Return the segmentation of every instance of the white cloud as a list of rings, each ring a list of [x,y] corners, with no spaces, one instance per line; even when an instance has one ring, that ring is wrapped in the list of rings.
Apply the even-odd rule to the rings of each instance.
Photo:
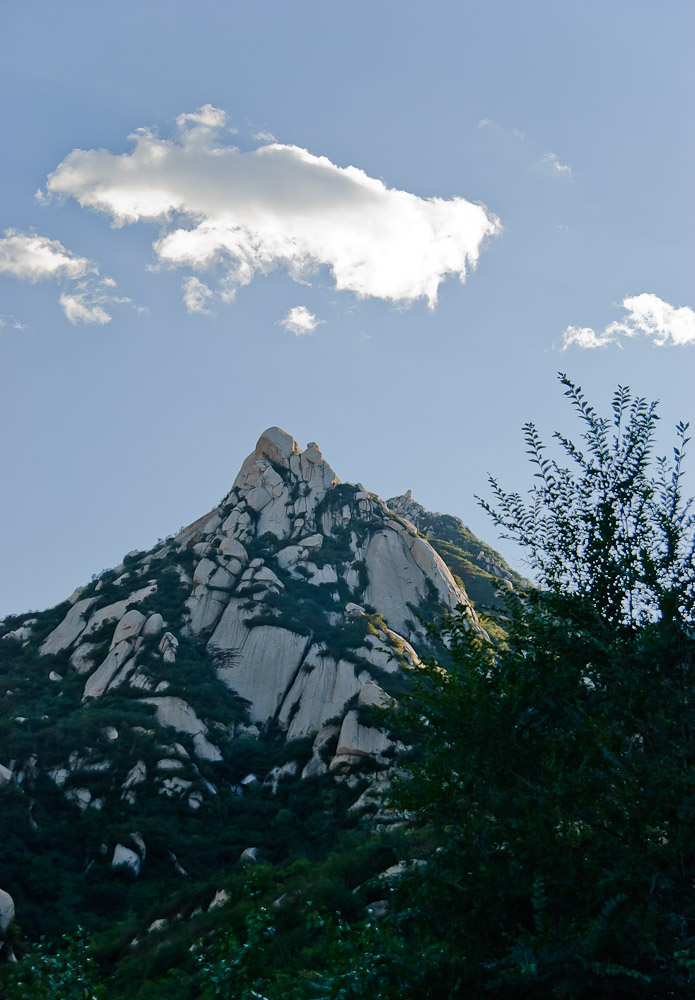
[[[297,306],[290,309],[285,317],[280,321],[280,325],[287,331],[299,336],[313,333],[317,326],[326,321],[320,320],[304,306]]]
[[[79,279],[95,268],[90,261],[69,251],[58,241],[33,233],[21,233],[9,228],[0,240],[0,273],[33,282],[54,278]]]
[[[572,169],[567,165],[560,162],[556,154],[550,152],[543,155],[543,162],[547,164],[558,173],[564,174],[570,178],[572,175]]]
[[[88,290],[61,293],[59,301],[68,320],[71,324],[84,323],[97,323],[103,325],[111,321],[111,317],[100,304],[96,302]]]
[[[165,227],[153,247],[160,262],[200,272],[219,267],[222,275],[216,290],[223,300],[230,300],[240,286],[280,265],[297,281],[324,266],[330,270],[337,289],[406,305],[423,296],[433,308],[441,282],[452,273],[463,282],[469,269],[475,268],[484,240],[500,231],[500,222],[483,207],[460,198],[424,198],[389,187],[352,165],[344,168],[296,146],[271,143],[245,153],[226,142],[223,111],[206,106],[193,115],[180,115],[174,139],[163,139],[150,130],[140,129],[133,135],[134,151],[119,155],[103,150],[73,150],[47,179],[47,195],[73,197],[83,206],[107,213],[117,226],[142,221]]]
[[[273,143],[277,141],[275,136],[269,131],[264,130],[253,133],[252,138],[258,141],[267,142],[271,142]]]
[[[196,313],[210,315],[210,311],[207,307],[208,301],[212,298],[214,294],[212,290],[195,276],[189,276],[183,280],[182,286],[184,293],[184,303],[189,314]]]
[[[111,317],[104,307],[110,303],[125,303],[131,300],[113,294],[116,283],[111,277],[100,277],[98,267],[88,259],[77,255],[64,247],[59,241],[33,233],[23,233],[9,229],[0,240],[0,273],[24,280],[35,282],[53,279],[73,283],[60,293],[59,302],[68,320],[74,324],[79,322],[104,324],[110,321]],[[21,325],[15,324],[16,328],[22,329]]]
[[[606,337],[605,331],[597,333],[592,328],[568,326],[563,333],[563,350],[567,349],[570,345],[575,344],[579,347],[587,349],[602,347],[613,341],[611,337]]]
[[[184,129],[188,127],[189,123],[194,126],[202,126],[207,128],[216,129],[225,126],[226,118],[224,111],[214,108],[211,104],[206,104],[200,108],[194,113],[185,113],[180,115],[176,120],[176,124],[180,129]],[[137,130],[145,135],[147,130]],[[237,131],[234,129],[229,129],[229,131]]]
[[[14,316],[10,314],[0,314],[0,329],[3,329],[9,326],[13,329],[20,330],[24,330],[25,326]]]
[[[488,118],[483,118],[479,120],[477,128],[478,127],[479,129],[491,126],[495,124],[493,120]]]
[[[621,305],[628,312],[625,317],[608,325],[601,331],[597,332],[590,328],[568,327],[563,334],[563,351],[573,344],[583,348],[597,348],[620,342],[623,337],[648,336],[658,346],[695,344],[695,310],[688,307],[674,307],[651,292],[624,298]]]

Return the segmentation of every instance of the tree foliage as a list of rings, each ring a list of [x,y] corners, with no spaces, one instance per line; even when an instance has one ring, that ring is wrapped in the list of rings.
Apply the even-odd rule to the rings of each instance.
[[[672,459],[653,457],[658,416],[656,403],[633,397],[627,387],[619,387],[612,400],[612,418],[600,417],[581,392],[564,374],[559,378],[583,426],[581,447],[560,433],[554,435],[570,464],[565,466],[550,458],[533,422],[523,427],[527,449],[539,483],[532,489],[530,504],[517,493],[506,493],[492,477],[490,481],[497,506],[479,501],[505,536],[522,545],[543,589],[555,595],[572,595],[580,599],[608,629],[635,629],[651,621],[692,621],[695,599],[693,561],[695,546],[695,522],[692,499],[685,500],[681,491],[688,424],[678,423]]]
[[[51,947],[43,940],[36,945],[31,955],[15,966],[5,967],[0,985],[0,996],[9,1000],[105,1000],[104,986],[99,984],[99,972],[85,933],[79,927],[76,933],[65,935],[57,947]]]
[[[612,419],[599,417],[578,389],[563,375],[561,381],[583,425],[582,446],[556,434],[570,465],[549,458],[533,424],[524,427],[528,450],[538,478],[528,502],[491,480],[495,506],[482,502],[497,524],[524,548],[540,585],[509,596],[508,642],[501,650],[468,630],[461,615],[438,629],[451,648],[454,666],[445,672],[431,662],[420,676],[415,699],[405,708],[419,752],[398,799],[433,830],[439,848],[423,872],[402,887],[401,910],[409,915],[405,933],[439,945],[425,986],[401,996],[658,997],[695,995],[695,839],[695,678],[693,528],[692,504],[681,495],[687,425],[679,425],[672,459],[653,458],[657,410],[621,387],[614,396]]]
[[[538,585],[507,592],[506,640],[494,643],[461,611],[431,629],[448,647],[446,668],[431,660],[413,675],[414,688],[393,711],[392,727],[412,749],[393,791],[392,806],[410,820],[392,835],[398,855],[365,839],[363,864],[353,842],[318,866],[303,862],[282,876],[268,865],[227,915],[228,925],[213,929],[207,913],[195,970],[176,993],[174,979],[153,981],[150,998],[197,996],[277,1000],[475,1000],[479,998],[678,998],[695,998],[695,516],[682,488],[687,426],[679,423],[671,457],[656,456],[657,408],[620,387],[608,418],[598,415],[578,388],[562,375],[561,383],[582,427],[581,444],[556,434],[561,460],[551,457],[534,425],[523,428],[536,479],[528,499],[491,481],[493,500],[481,503],[504,533],[523,547]],[[40,951],[21,969],[32,968],[21,996],[97,996],[84,950],[84,980],[70,944],[53,960]],[[268,838],[281,831],[286,840],[304,809],[297,796],[268,825]],[[420,858],[390,882],[366,880],[398,857]],[[361,918],[365,901],[377,897],[389,903],[385,919]]]
[[[583,425],[582,446],[556,435],[569,467],[549,457],[534,426],[526,425],[525,436],[538,479],[528,501],[491,481],[495,505],[482,503],[499,526],[525,549],[539,585],[509,594],[506,642],[501,647],[473,629],[462,612],[432,631],[449,646],[450,664],[427,663],[415,677],[415,690],[396,711],[396,728],[407,735],[414,752],[394,793],[394,805],[411,817],[413,835],[430,848],[426,863],[411,866],[387,892],[391,910],[386,920],[347,923],[327,914],[310,914],[315,940],[302,978],[260,977],[252,987],[270,1000],[289,1000],[298,994],[334,1000],[435,1000],[497,996],[506,998],[695,997],[695,741],[695,654],[693,594],[693,515],[681,489],[687,426],[679,425],[672,459],[654,458],[657,409],[621,387],[614,396],[612,418],[600,417],[565,376],[560,379]]]

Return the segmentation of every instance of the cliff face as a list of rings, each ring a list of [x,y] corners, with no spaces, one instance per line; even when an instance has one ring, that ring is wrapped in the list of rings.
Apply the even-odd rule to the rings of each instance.
[[[388,508],[410,522],[426,539],[460,582],[476,607],[494,613],[506,610],[502,593],[506,588],[528,585],[528,581],[511,569],[496,551],[476,537],[459,517],[430,511],[414,500],[410,491],[386,501]]]

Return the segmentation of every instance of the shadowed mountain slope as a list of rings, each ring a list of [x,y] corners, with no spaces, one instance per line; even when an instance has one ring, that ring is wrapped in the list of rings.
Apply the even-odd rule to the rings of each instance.
[[[246,848],[255,847],[270,862],[298,856],[319,858],[364,818],[384,829],[395,820],[380,798],[396,763],[400,747],[379,725],[374,713],[407,687],[409,671],[431,650],[423,623],[461,605],[473,628],[480,628],[467,588],[483,603],[495,607],[494,584],[515,579],[498,555],[477,541],[458,519],[427,512],[406,495],[385,503],[361,485],[341,484],[313,442],[302,452],[292,437],[275,426],[266,431],[243,464],[229,494],[213,510],[148,552],[134,552],[54,609],[12,617],[0,625],[0,682],[4,692],[0,714],[0,836],[4,850],[3,888],[15,899],[19,923],[27,936],[58,933],[79,923],[105,932],[129,914],[134,933],[165,898],[187,886],[181,912],[190,916],[197,900],[209,897]],[[291,831],[276,819],[283,812],[292,814]]]

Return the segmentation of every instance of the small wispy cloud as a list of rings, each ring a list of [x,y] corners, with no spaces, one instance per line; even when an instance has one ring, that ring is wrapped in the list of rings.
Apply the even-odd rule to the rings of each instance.
[[[199,314],[210,315],[211,311],[208,307],[210,299],[214,296],[214,292],[204,283],[194,276],[187,276],[182,283],[183,297],[185,306],[189,314]]]
[[[226,132],[236,134],[238,129],[227,124],[225,112],[210,105],[206,104],[193,113],[183,113],[176,118],[176,126],[183,131],[191,127],[199,127],[216,130],[223,128]],[[147,129],[137,129],[137,134],[147,134]]]
[[[298,336],[312,334],[317,327],[326,321],[320,320],[304,306],[297,306],[290,309],[287,314],[279,323],[284,329]]]
[[[489,129],[493,132],[508,139],[510,138],[516,141],[524,141],[527,137],[526,132],[517,127],[508,128],[500,125],[491,118],[486,117],[480,119],[477,124],[477,129]]]
[[[563,351],[573,345],[586,349],[605,347],[613,343],[620,345],[622,339],[643,336],[650,337],[656,346],[674,345],[679,346],[695,344],[695,310],[688,307],[675,307],[650,292],[624,298],[620,306],[628,312],[625,317],[608,325],[602,330],[596,331],[592,328],[568,326],[563,333]]]
[[[572,177],[572,169],[567,165],[560,162],[556,154],[551,152],[548,152],[543,155],[543,162],[549,166],[555,171],[568,177]]]
[[[272,132],[266,130],[262,130],[252,134],[253,139],[257,141],[273,143],[277,141],[276,138]]]
[[[69,293],[65,292],[61,293],[59,301],[67,318],[72,324],[83,323],[87,324],[94,323],[105,325],[111,321],[111,317],[102,306],[111,299],[105,297],[100,300],[95,297],[93,289],[77,289]]]
[[[21,331],[25,329],[25,327],[14,315],[8,314],[0,314],[0,330],[9,328]]]
[[[109,277],[100,278],[97,266],[87,258],[77,255],[65,247],[60,241],[33,232],[23,233],[9,228],[0,239],[0,273],[33,283],[49,280],[57,280],[71,283],[68,288],[64,288],[59,297],[59,302],[70,323],[96,323],[102,325],[110,321],[111,317],[104,307],[110,303],[119,303],[131,301],[112,293],[117,283]]]

